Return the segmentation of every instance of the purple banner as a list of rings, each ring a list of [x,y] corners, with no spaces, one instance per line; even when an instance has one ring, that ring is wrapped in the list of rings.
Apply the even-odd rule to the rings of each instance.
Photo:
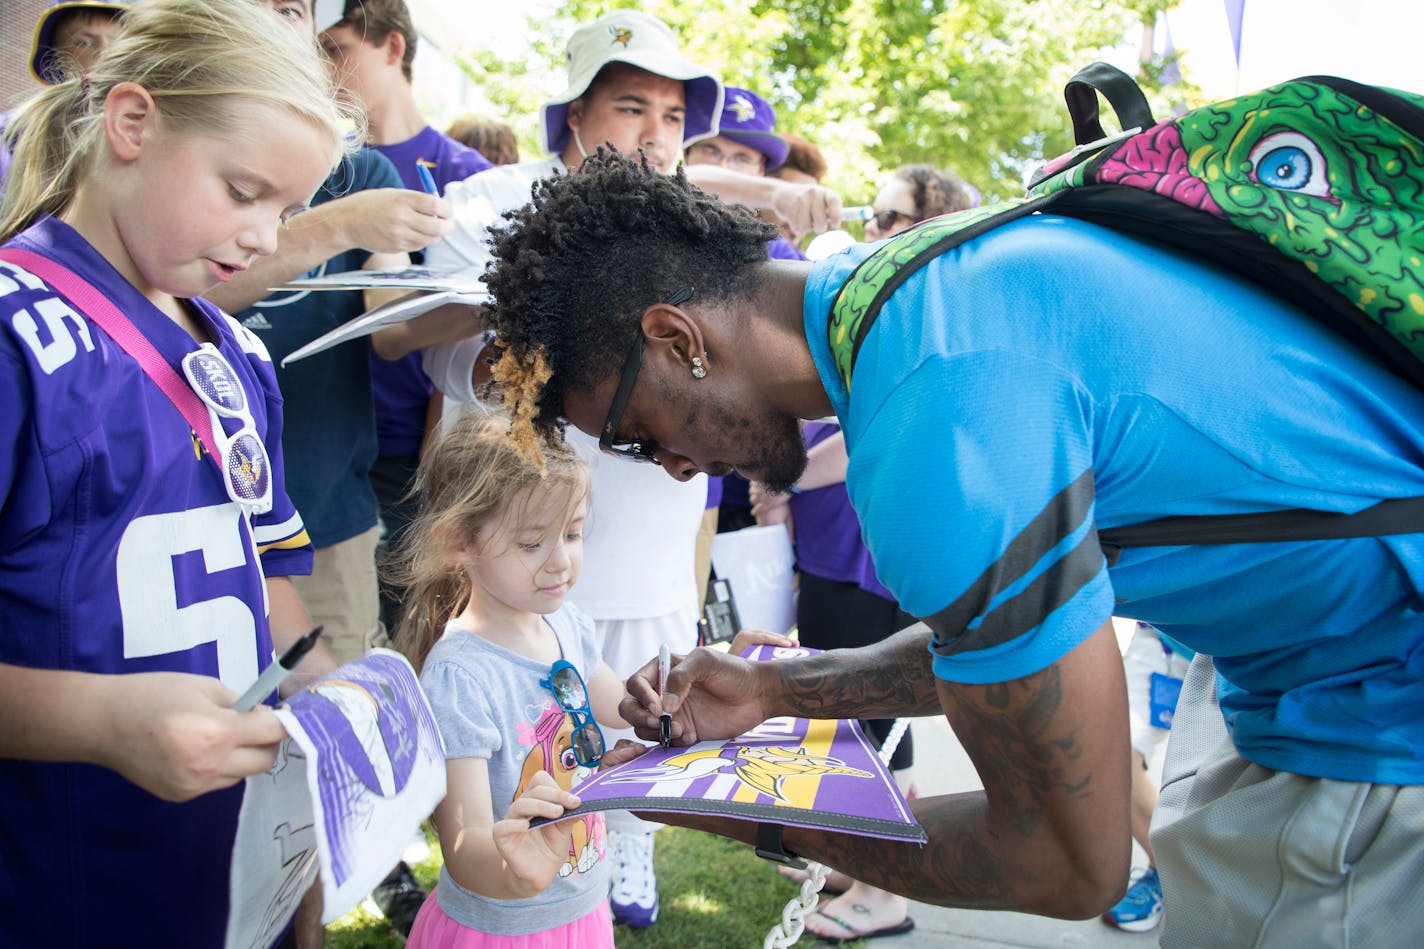
[[[660,812],[702,813],[843,831],[862,835],[922,842],[926,839],[884,764],[853,720],[814,720],[786,717],[770,719],[735,739],[664,749],[655,747],[631,762],[596,774],[575,789],[583,804],[565,816],[612,809]],[[755,647],[747,657],[764,660],[810,655],[816,650],[800,648]]]

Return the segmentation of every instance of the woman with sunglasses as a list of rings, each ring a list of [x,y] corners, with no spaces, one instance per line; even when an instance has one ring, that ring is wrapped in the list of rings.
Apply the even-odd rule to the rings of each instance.
[[[980,197],[976,189],[952,174],[927,164],[909,164],[897,168],[874,200],[864,226],[866,240],[875,241],[893,236],[923,220],[962,209],[978,206]]]
[[[602,814],[528,830],[528,816],[556,816],[578,800],[567,792],[600,762],[605,742],[598,722],[626,728],[616,712],[623,686],[600,656],[593,621],[564,598],[581,573],[589,473],[571,448],[547,453],[541,466],[523,456],[508,440],[509,419],[478,411],[461,417],[426,454],[416,475],[421,507],[400,555],[400,580],[408,585],[407,610],[396,641],[405,645],[435,712],[447,753],[447,796],[433,814],[444,858],[439,885],[425,901],[408,939],[410,948],[533,945],[614,946]]]
[[[0,946],[113,944],[116,918],[129,945],[222,946],[230,908],[232,851],[247,777],[270,769],[285,732],[268,705],[238,713],[232,704],[309,623],[288,577],[311,570],[306,530],[285,491],[280,448],[281,398],[263,345],[201,296],[273,250],[281,220],[306,204],[342,154],[347,123],[316,51],[255,4],[148,0],[125,13],[122,30],[85,72],[70,68],[22,108],[0,224],[0,709],[0,775],[5,863],[24,871],[0,875]],[[162,893],[163,912],[144,912]]]

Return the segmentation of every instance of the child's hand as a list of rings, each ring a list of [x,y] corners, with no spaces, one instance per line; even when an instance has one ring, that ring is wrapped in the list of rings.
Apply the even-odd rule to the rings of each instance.
[[[496,848],[511,872],[539,892],[552,883],[563,865],[568,862],[571,843],[571,830],[568,825],[549,823],[530,829],[530,820],[535,817],[554,818],[579,805],[580,798],[558,787],[551,776],[542,771],[535,774],[526,790],[512,802],[506,817],[493,825],[493,838]]]
[[[161,799],[181,802],[234,784],[248,776],[269,770],[275,761],[278,744],[286,735],[285,728],[266,705],[241,714],[230,709],[238,696],[213,677],[164,672],[105,677],[114,690],[105,710],[107,728],[96,734],[95,759]]]
[[[614,747],[607,750],[600,761],[599,770],[601,771],[616,767],[642,756],[654,747],[627,739],[619,739]]]
[[[755,645],[768,645],[784,647],[795,646],[796,642],[789,637],[763,630],[743,629],[737,633],[731,642],[728,651],[730,655],[739,656],[746,650]]]

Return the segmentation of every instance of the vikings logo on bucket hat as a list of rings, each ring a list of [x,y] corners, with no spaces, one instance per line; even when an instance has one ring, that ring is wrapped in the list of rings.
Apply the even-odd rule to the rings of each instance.
[[[683,146],[716,134],[723,103],[722,83],[715,75],[685,59],[679,50],[673,33],[663,22],[649,15],[633,10],[618,10],[609,13],[575,31],[566,48],[568,87],[541,108],[541,121],[546,151],[552,155],[560,155],[567,146],[569,131],[566,123],[567,105],[585,93],[600,69],[612,62],[622,62],[666,78],[683,81],[685,85],[686,113]]]

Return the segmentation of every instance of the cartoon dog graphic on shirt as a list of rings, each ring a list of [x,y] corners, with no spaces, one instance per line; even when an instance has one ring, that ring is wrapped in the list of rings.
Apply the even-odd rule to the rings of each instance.
[[[545,707],[531,735],[526,725],[520,725],[520,742],[533,745],[525,759],[515,797],[523,793],[536,773],[543,771],[549,774],[562,789],[570,790],[588,776],[591,770],[577,763],[572,740],[574,725],[572,718],[551,700]],[[602,814],[588,814],[570,821],[572,830],[568,860],[560,867],[559,877],[565,877],[576,871],[587,872],[602,858],[605,848],[604,820]]]

